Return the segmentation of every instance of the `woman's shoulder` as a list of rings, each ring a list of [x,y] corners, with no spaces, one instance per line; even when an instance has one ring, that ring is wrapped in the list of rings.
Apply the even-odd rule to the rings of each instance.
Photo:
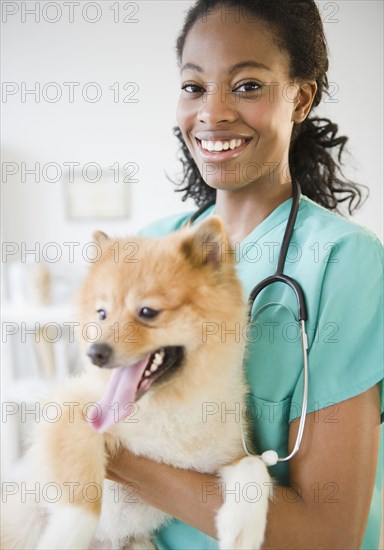
[[[303,206],[300,213],[298,224],[305,232],[307,239],[320,239],[325,242],[341,244],[353,247],[359,243],[363,246],[376,251],[379,255],[383,256],[383,246],[378,236],[368,229],[360,224],[337,213],[331,211],[319,205],[307,197],[303,196],[302,199]]]
[[[193,212],[182,212],[161,218],[150,223],[143,227],[138,233],[143,236],[154,237],[161,237],[166,235],[174,231],[180,230],[183,226],[189,219],[192,216]]]

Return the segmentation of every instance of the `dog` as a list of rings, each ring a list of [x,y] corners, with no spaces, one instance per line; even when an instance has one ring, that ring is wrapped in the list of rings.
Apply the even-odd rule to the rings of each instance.
[[[122,446],[136,454],[177,467],[220,476],[223,490],[222,505],[216,516],[217,537],[221,549],[259,548],[263,542],[268,512],[268,490],[263,490],[257,502],[242,498],[241,488],[251,481],[261,488],[270,486],[271,479],[264,461],[255,456],[244,456],[243,437],[248,433],[237,415],[224,413],[236,410],[244,411],[247,388],[243,373],[244,338],[239,337],[240,329],[247,326],[247,305],[240,282],[237,277],[228,239],[219,218],[212,216],[193,227],[187,227],[161,238],[136,237],[130,240],[113,240],[100,231],[93,235],[101,250],[100,258],[91,266],[80,291],[78,301],[79,320],[86,354],[90,360],[83,374],[67,381],[48,400],[60,405],[60,418],[55,422],[40,422],[27,458],[30,477],[46,494],[37,499],[36,495],[27,501],[16,494],[3,505],[1,549],[6,550],[21,549],[56,550],[88,549],[94,537],[108,547],[120,549],[155,548],[150,536],[170,519],[165,513],[131,497],[129,489],[105,479],[108,461]],[[237,483],[241,499],[225,498],[226,486],[231,493]],[[59,498],[47,497],[48,488],[54,488]],[[116,486],[120,496],[116,500]]]

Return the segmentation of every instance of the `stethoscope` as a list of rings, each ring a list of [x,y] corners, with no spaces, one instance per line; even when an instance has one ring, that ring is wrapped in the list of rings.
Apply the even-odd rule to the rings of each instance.
[[[289,276],[284,274],[284,268],[288,249],[292,236],[300,204],[301,189],[298,181],[293,181],[293,191],[292,204],[283,239],[278,259],[277,267],[275,273],[258,283],[251,292],[249,298],[249,320],[251,320],[252,310],[253,304],[260,293],[267,287],[277,282],[283,283],[289,286],[295,294],[297,303],[298,319],[300,325],[303,360],[303,392],[301,414],[295,443],[293,449],[290,454],[285,457],[279,457],[277,452],[273,450],[264,451],[260,456],[250,452],[247,445],[242,425],[242,440],[244,449],[247,455],[252,456],[258,456],[264,461],[267,466],[272,466],[280,462],[286,462],[293,458],[299,451],[303,436],[305,423],[308,399],[308,341],[305,323],[307,319],[307,310],[305,298],[303,291],[299,283]],[[203,205],[188,221],[188,225],[192,223],[208,208],[213,205],[215,201],[213,200]]]

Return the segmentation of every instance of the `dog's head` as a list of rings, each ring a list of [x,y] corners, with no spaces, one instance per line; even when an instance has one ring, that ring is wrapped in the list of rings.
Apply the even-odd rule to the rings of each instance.
[[[147,393],[152,394],[166,387],[189,387],[203,385],[208,362],[216,363],[209,368],[216,369],[226,343],[222,333],[224,323],[228,322],[232,328],[236,323],[244,324],[246,312],[241,286],[235,274],[234,257],[221,222],[218,217],[211,217],[192,228],[186,228],[162,238],[135,237],[128,240],[114,240],[99,232],[93,235],[100,247],[100,258],[90,269],[80,293],[80,313],[83,327],[96,326],[98,335],[87,347],[87,354],[93,364],[106,371],[112,371],[101,406],[103,414],[92,426],[102,432],[108,429],[116,415],[114,406],[120,403],[118,420],[122,420],[129,412],[124,404],[135,402]],[[217,372],[211,375],[224,376],[224,371]],[[227,347],[238,343],[232,338]]]

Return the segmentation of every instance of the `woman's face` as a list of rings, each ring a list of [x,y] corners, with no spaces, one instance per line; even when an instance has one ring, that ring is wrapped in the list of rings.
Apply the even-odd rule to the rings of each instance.
[[[244,17],[236,21],[234,16],[225,17],[225,11],[218,10],[203,20],[199,19],[188,33],[182,54],[181,73],[181,91],[177,111],[177,120],[187,146],[205,182],[215,189],[236,190],[256,183],[271,186],[289,180],[288,161],[289,143],[295,118],[299,85],[289,78],[290,62],[288,55],[277,46],[272,33],[263,22]]]

